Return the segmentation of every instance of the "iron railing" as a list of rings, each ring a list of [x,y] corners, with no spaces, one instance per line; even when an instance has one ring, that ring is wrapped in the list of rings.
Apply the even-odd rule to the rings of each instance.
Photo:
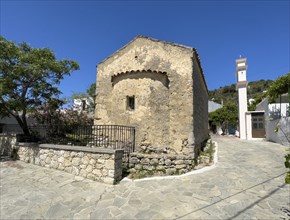
[[[19,141],[22,142],[36,141],[40,143],[54,144],[65,145],[85,146],[90,147],[99,147],[117,149],[123,149],[127,155],[134,151],[135,145],[135,129],[134,127],[118,125],[99,125],[77,126],[51,125],[43,125],[29,126],[30,135],[28,136],[24,135],[22,130],[19,125],[0,125],[0,133],[11,134],[19,134]]]

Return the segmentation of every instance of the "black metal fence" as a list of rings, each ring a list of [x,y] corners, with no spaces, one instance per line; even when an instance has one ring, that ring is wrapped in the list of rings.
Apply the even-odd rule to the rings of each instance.
[[[92,147],[100,147],[116,149],[124,149],[126,155],[134,151],[135,145],[135,128],[133,127],[118,125],[99,125],[77,126],[51,125],[43,125],[29,126],[30,135],[28,136],[24,135],[22,130],[19,125],[0,125],[0,133],[9,134],[19,134],[19,141],[23,142],[36,141],[40,143],[48,143],[55,144],[83,146]]]

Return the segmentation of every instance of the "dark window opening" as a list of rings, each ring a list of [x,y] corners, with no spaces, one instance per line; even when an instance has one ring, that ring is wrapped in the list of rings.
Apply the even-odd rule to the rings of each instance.
[[[82,100],[82,111],[85,111],[86,109],[86,100]]]
[[[130,110],[134,110],[135,108],[135,97],[133,96],[127,96],[127,108]]]

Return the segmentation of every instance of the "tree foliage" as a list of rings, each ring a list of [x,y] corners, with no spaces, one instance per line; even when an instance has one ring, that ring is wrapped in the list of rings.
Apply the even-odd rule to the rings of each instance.
[[[290,87],[290,71],[289,73],[284,75],[280,77],[272,83],[267,93],[269,98],[270,103],[276,102],[275,101],[278,97],[280,95],[284,94],[288,92]]]
[[[95,100],[96,88],[96,83],[92,83],[88,89],[87,88],[87,93],[91,98],[92,96],[93,100]]]
[[[237,105],[233,104],[228,104],[217,110],[216,111],[209,113],[209,120],[212,121],[213,124],[218,125],[222,125],[223,128],[225,128],[229,125],[237,126],[238,116],[238,109]],[[224,133],[224,130],[223,131]]]
[[[209,100],[213,100],[213,101],[221,103],[222,100],[224,104],[233,103],[237,103],[238,101],[238,93],[236,89],[236,84],[231,84],[233,85],[221,87],[218,89],[213,90],[209,91]],[[257,99],[259,99],[259,97],[264,91],[268,90],[268,89],[272,82],[272,80],[259,80],[257,81],[249,82],[247,91],[248,99],[252,98],[256,100]]]
[[[272,83],[267,93],[269,98],[270,103],[275,102],[275,101],[279,96],[288,92],[289,96],[289,104],[290,102],[290,71],[289,73],[280,77]],[[288,184],[290,184],[290,152],[288,148],[288,154],[285,155],[285,160],[284,164],[288,171],[285,177],[285,182]],[[278,124],[275,130],[275,132],[278,132],[278,130],[282,130],[281,131],[288,141],[289,142],[290,142],[287,135],[281,128]],[[289,107],[289,112],[290,110],[290,105]]]
[[[0,36],[0,108],[0,116],[10,116],[15,118],[21,127],[25,134],[29,134],[26,118],[27,113],[36,110],[38,106],[51,101],[59,102],[58,96],[61,93],[57,87],[65,75],[70,75],[74,70],[78,70],[79,66],[77,62],[66,59],[62,60],[57,60],[53,51],[47,48],[33,48],[24,42],[17,45],[13,42],[8,41],[4,37]]]
[[[64,110],[60,109],[60,105],[59,101],[55,100],[50,100],[49,102],[43,105],[38,108],[38,111],[35,111],[33,115],[37,122],[42,125],[46,125],[49,127],[60,126],[60,125],[67,128],[74,128],[79,126],[83,126],[92,125],[93,123],[93,119],[88,116],[85,112],[79,112],[72,109],[66,109]]]

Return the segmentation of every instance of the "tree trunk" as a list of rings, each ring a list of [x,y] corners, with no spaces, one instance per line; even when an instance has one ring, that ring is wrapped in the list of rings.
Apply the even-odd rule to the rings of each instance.
[[[22,114],[22,119],[24,118],[24,122],[17,114],[17,116],[15,116],[15,118],[17,121],[19,125],[23,131],[24,135],[25,135],[29,136],[30,134],[30,132],[27,124],[25,115],[23,116]]]

